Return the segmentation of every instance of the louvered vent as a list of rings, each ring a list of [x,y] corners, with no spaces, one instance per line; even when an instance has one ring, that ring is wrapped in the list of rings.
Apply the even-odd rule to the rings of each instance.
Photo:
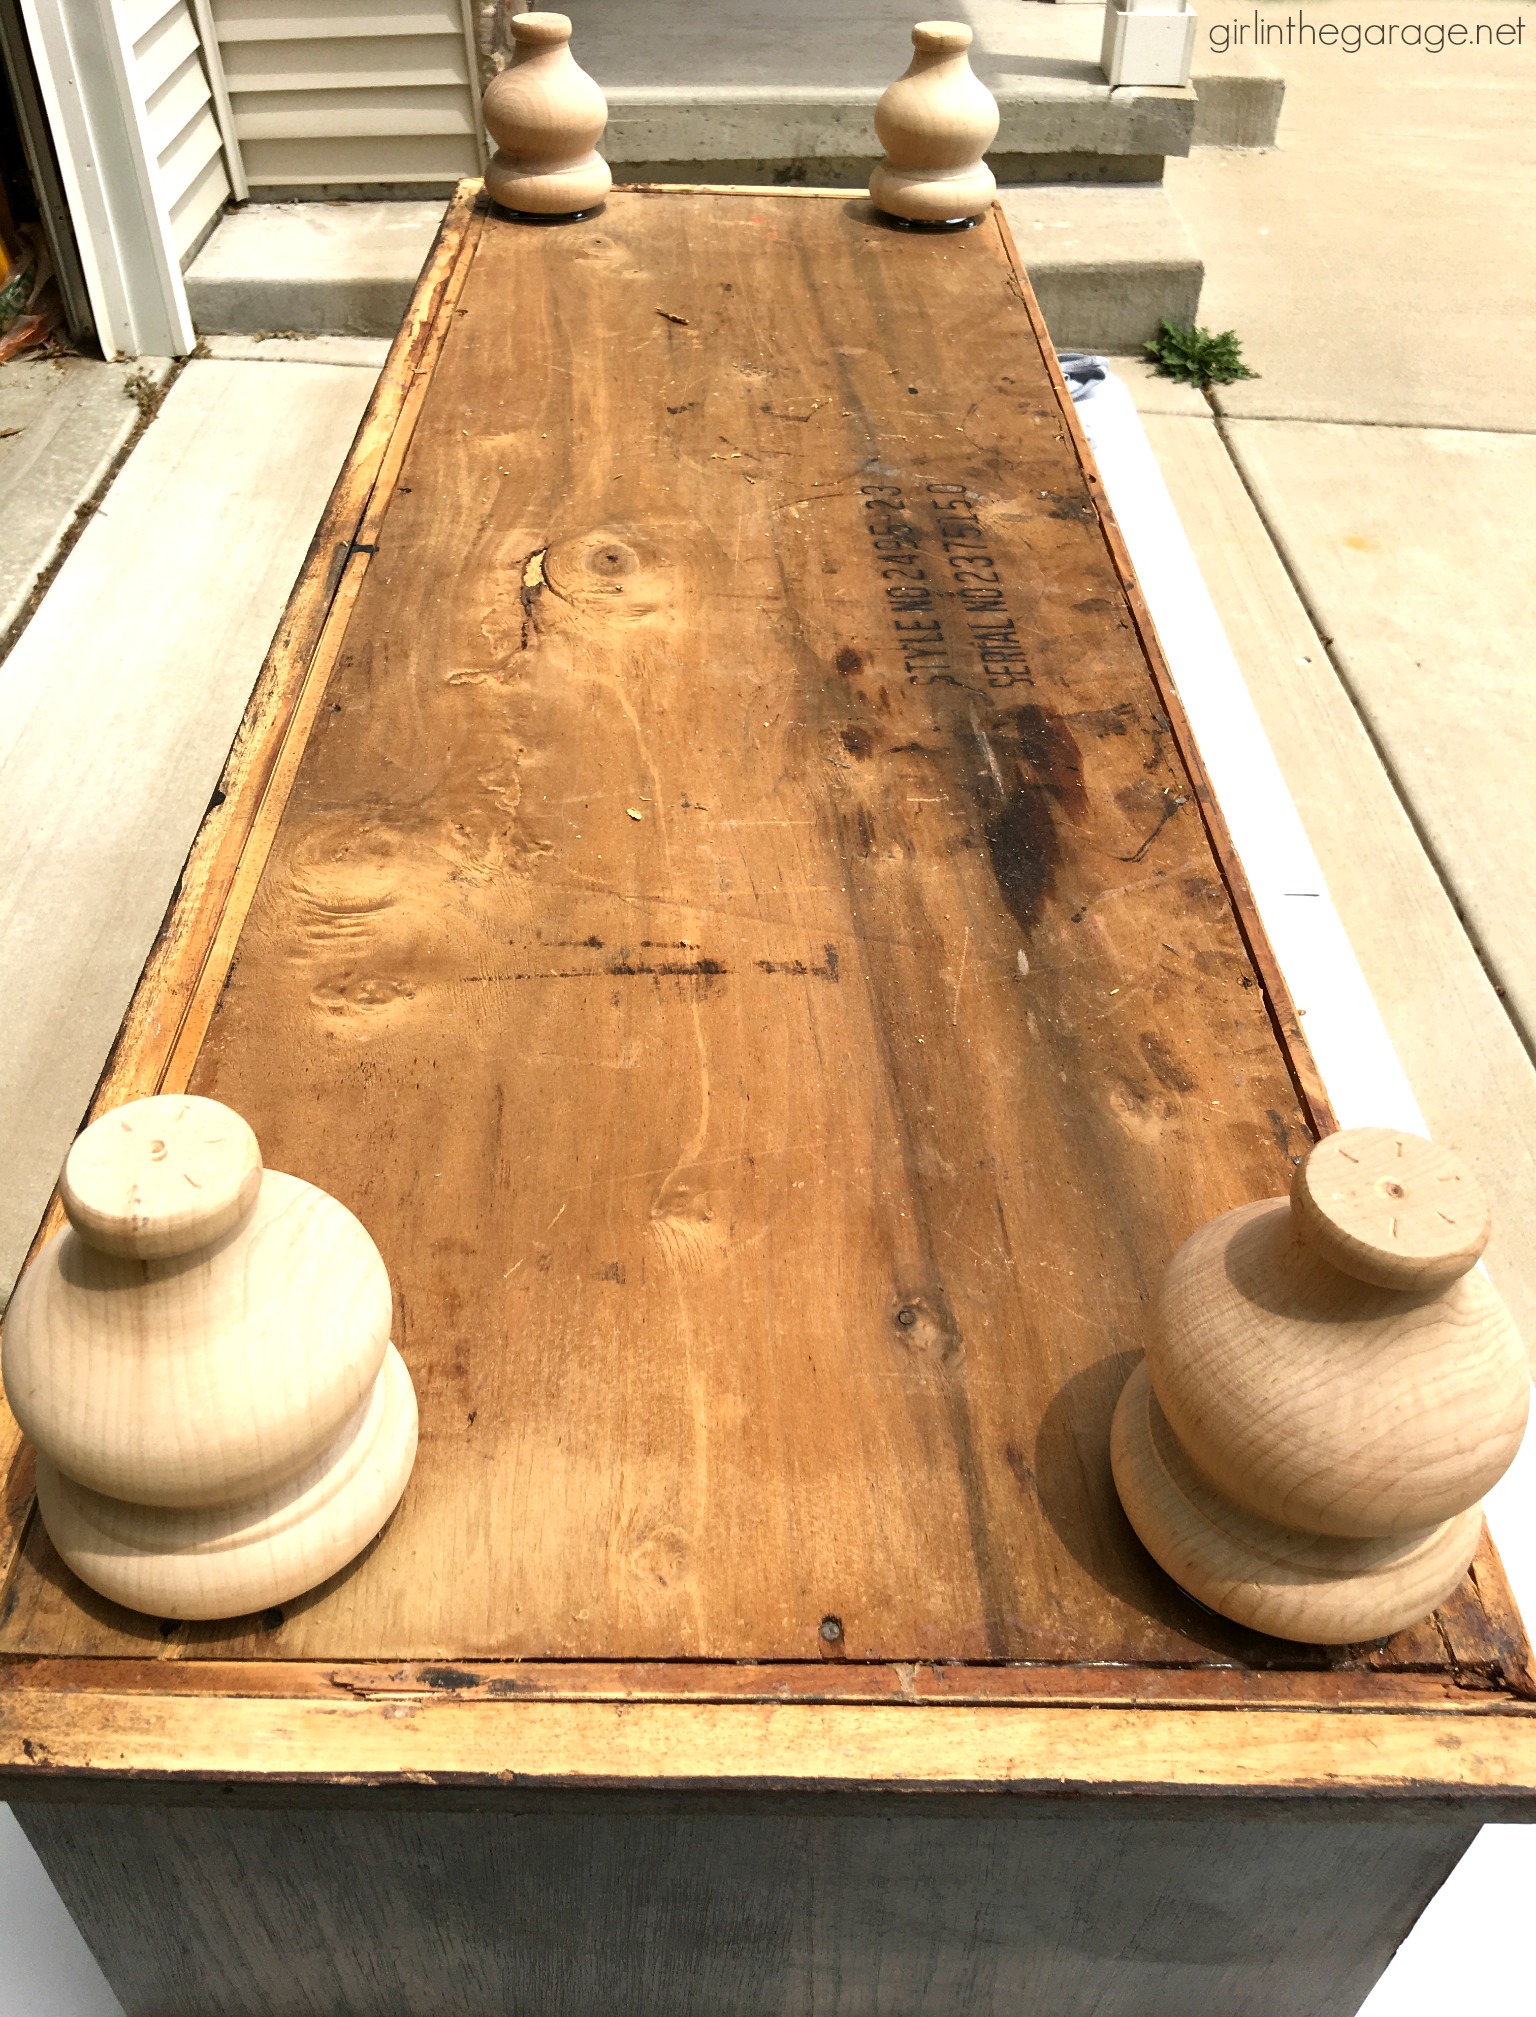
[[[480,172],[478,88],[473,81],[463,0],[214,0],[213,13],[241,153],[253,197],[275,190],[448,183]]]
[[[178,256],[184,262],[231,192],[218,127],[189,0],[120,0],[122,18],[133,47],[135,82],[143,104],[150,142],[157,158],[162,191]]]

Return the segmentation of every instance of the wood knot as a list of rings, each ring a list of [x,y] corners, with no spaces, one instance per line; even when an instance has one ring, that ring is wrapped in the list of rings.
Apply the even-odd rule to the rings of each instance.
[[[665,605],[665,588],[646,543],[605,528],[552,544],[543,555],[543,583],[566,607],[587,617],[600,617],[604,624],[640,619],[655,613]]]
[[[638,571],[640,564],[639,558],[632,548],[619,540],[610,540],[588,550],[583,557],[583,563],[589,572],[610,579],[626,576]]]

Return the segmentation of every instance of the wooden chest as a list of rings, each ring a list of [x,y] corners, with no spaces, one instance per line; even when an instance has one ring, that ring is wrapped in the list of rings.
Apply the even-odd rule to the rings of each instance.
[[[97,1601],[63,1570],[30,1510],[27,1454],[11,1442],[0,1739],[5,1788],[131,2014],[643,2013],[651,2017],[1351,2012],[1482,1819],[1520,1812],[1536,1784],[1530,1653],[1492,1548],[1433,1622],[1381,1645],[1328,1653],[1256,1638],[1201,1611],[1152,1566],[1117,1508],[1107,1430],[1160,1268],[1197,1222],[1286,1185],[1292,1160],[1331,1118],[1270,960],[1000,212],[965,235],[901,234],[841,193],[628,190],[587,223],[545,230],[490,215],[471,184],[455,202],[294,597],[98,1100],[191,1087],[247,1115],[271,1164],[322,1184],[357,1212],[384,1250],[423,1415],[420,1459],[400,1512],[360,1563],[306,1600],[232,1625],[160,1625]]]

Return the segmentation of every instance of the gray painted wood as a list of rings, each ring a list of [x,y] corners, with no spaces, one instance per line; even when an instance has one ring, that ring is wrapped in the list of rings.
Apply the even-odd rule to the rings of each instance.
[[[1024,1800],[961,1819],[878,1804],[865,1813],[764,1807],[757,1812],[596,1810],[520,1814],[62,1805],[18,1807],[18,1816],[131,2017],[774,2017],[1280,2017],[1350,2017],[1477,1830],[1453,1821],[1232,1818],[1209,1806],[1173,1817],[1122,1803]]]
[[[119,2004],[10,1810],[0,1805],[0,1956],[0,2017],[124,2017]]]

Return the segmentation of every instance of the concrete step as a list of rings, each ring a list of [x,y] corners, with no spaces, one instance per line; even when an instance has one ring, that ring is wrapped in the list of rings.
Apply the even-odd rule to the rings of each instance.
[[[711,0],[709,7],[678,7],[675,0],[587,0],[576,16],[578,59],[604,86],[612,115],[602,149],[623,179],[862,184],[877,158],[871,115],[879,96],[910,58],[911,0],[777,0],[771,9],[743,0]],[[1188,153],[1198,105],[1193,89],[1110,89],[1099,64],[1102,8],[1035,4],[1035,0],[965,0],[961,16],[975,29],[972,66],[998,99],[1002,124],[990,158],[1000,181],[1156,180],[1164,157]]]
[[[579,59],[605,86],[611,117],[601,146],[619,180],[862,188],[876,160],[873,107],[910,52],[912,0],[778,0],[771,10],[733,0],[683,10],[673,0],[585,0],[577,19]],[[1110,89],[1098,62],[1103,8],[1019,0],[963,0],[974,31],[973,66],[998,98],[1002,125],[989,159],[1009,198],[1054,333],[1063,345],[1126,348],[1152,334],[1161,316],[1191,320],[1199,297],[1202,263],[1159,189],[1164,159],[1188,153],[1200,106],[1195,89]],[[422,203],[257,204],[226,218],[189,270],[193,318],[202,331],[388,334],[397,325],[429,243],[437,207]],[[1239,111],[1225,69],[1204,116],[1215,132],[1252,134],[1263,118]]]
[[[254,204],[226,215],[186,275],[196,327],[204,334],[391,336],[404,312],[442,212],[436,203]],[[1029,184],[1004,189],[1002,198],[1054,338],[1061,347],[1133,350],[1154,333],[1161,316],[1187,323],[1198,305],[1203,268],[1197,251],[1160,185]]]
[[[627,179],[709,180],[729,166],[737,179],[863,182],[875,158],[870,116],[881,91],[906,64],[912,0],[779,0],[770,11],[742,0],[712,0],[708,9],[678,7],[675,0],[587,0],[576,19],[579,60],[603,83],[612,114],[603,150]],[[1000,181],[1156,180],[1163,157],[1186,155],[1192,143],[1244,148],[1273,145],[1284,84],[1278,70],[1255,50],[1230,46],[1233,28],[1221,23],[1198,44],[1192,90],[1110,89],[1099,64],[1103,5],[1040,4],[1040,0],[965,0],[959,12],[976,31],[971,63],[998,99],[1002,125],[991,157]]]
[[[1001,185],[1040,192],[1024,209],[1021,234],[1058,341],[1071,346],[1139,345],[1163,315],[1190,321],[1198,303],[1202,265],[1186,232],[1158,193],[1165,158],[1187,154],[1193,140],[1244,147],[1272,145],[1284,81],[1256,52],[1202,53],[1194,89],[1110,89],[1098,64],[1103,9],[1026,0],[964,0],[976,36],[973,65],[999,99],[1001,130],[989,158]],[[909,50],[910,0],[782,0],[768,11],[742,0],[714,0],[707,10],[678,8],[673,0],[587,0],[578,22],[581,61],[604,83],[611,114],[602,147],[619,180],[863,187],[875,160],[872,110]],[[201,332],[389,335],[399,322],[440,212],[433,202],[257,204],[227,216],[188,271],[193,316]]]
[[[613,87],[607,92],[611,118],[601,147],[619,179],[632,181],[761,183],[770,185],[863,186],[879,157],[872,117],[883,86],[740,85]],[[1194,89],[1111,89],[1095,64],[1095,76],[1031,77],[995,82],[1001,128],[987,159],[1000,182],[1157,182],[1165,156],[1188,154],[1198,106]]]
[[[1197,52],[1191,80],[1197,99],[1192,145],[1236,149],[1272,148],[1276,145],[1279,120],[1285,93],[1285,80],[1277,68],[1257,51],[1233,48],[1218,54],[1203,45]]]
[[[438,201],[256,203],[227,212],[185,274],[192,319],[200,333],[392,336],[402,318],[444,210]]]
[[[1182,324],[1194,321],[1203,281],[1203,263],[1189,233],[1160,184],[1118,187],[1069,184],[1007,188],[1001,199],[1056,347],[1137,354],[1164,317]]]

